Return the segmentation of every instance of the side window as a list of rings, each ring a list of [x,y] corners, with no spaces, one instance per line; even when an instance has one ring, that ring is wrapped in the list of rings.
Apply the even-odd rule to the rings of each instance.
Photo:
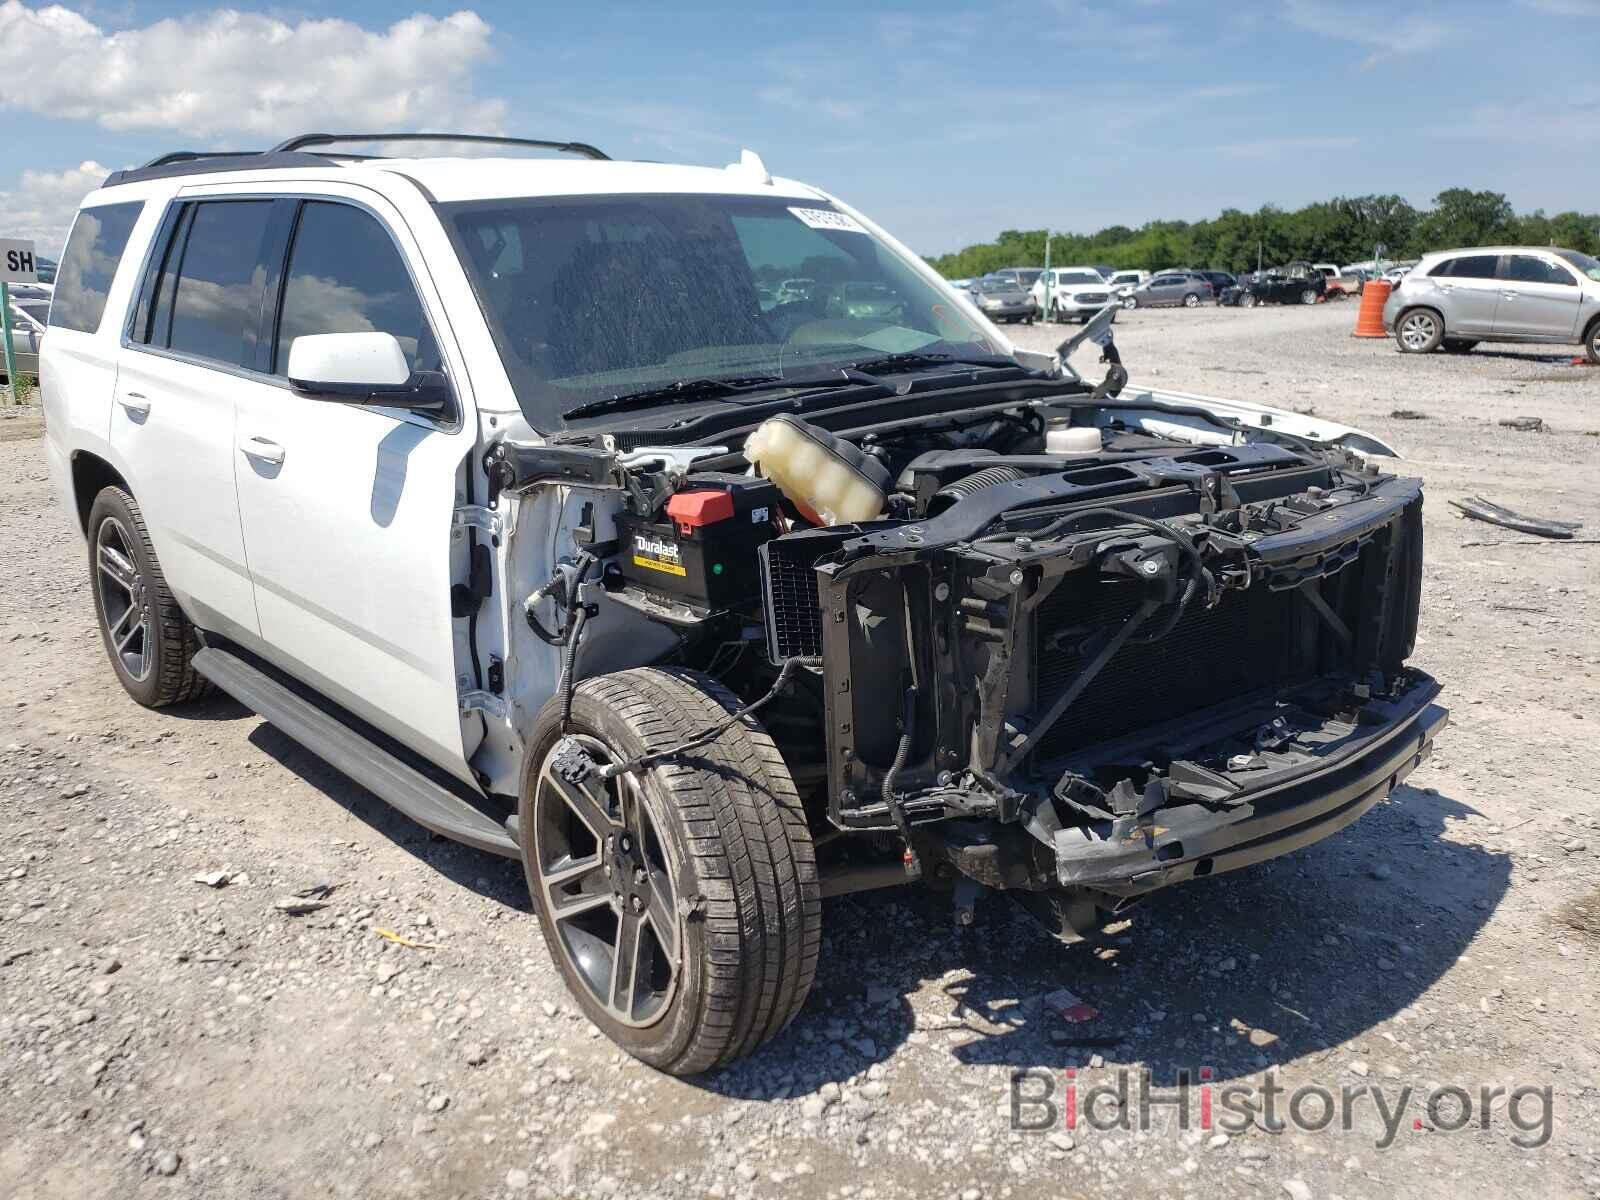
[[[92,333],[97,330],[104,312],[111,283],[136,221],[143,207],[143,202],[130,202],[83,209],[79,212],[58,267],[49,324],[54,327]]]
[[[1470,255],[1455,258],[1435,269],[1431,274],[1435,276],[1444,276],[1461,279],[1494,279],[1497,273],[1498,255]]]
[[[204,201],[195,205],[182,246],[169,253],[167,267],[157,293],[157,324],[166,337],[151,336],[151,344],[235,366],[245,361],[247,344],[253,347],[266,271],[260,258],[273,205],[270,201]],[[162,301],[170,295],[170,327],[162,312]]]
[[[1544,260],[1530,255],[1510,255],[1504,277],[1508,281],[1576,286],[1576,281],[1568,271]]]
[[[301,335],[346,332],[387,332],[397,338],[414,371],[441,371],[440,354],[407,267],[388,233],[374,217],[355,206],[310,200],[303,205],[290,252],[279,319],[273,373],[285,375],[293,340]],[[504,263],[508,246],[488,247]],[[510,257],[520,261],[520,245]]]

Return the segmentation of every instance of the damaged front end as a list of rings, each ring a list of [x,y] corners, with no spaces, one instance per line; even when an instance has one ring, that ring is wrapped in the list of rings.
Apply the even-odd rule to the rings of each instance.
[[[899,478],[918,520],[792,532],[761,547],[769,650],[774,662],[802,654],[821,659],[830,821],[846,831],[897,831],[908,840],[910,868],[929,879],[1015,890],[1063,936],[1075,936],[1097,908],[1117,908],[1157,887],[1258,862],[1335,832],[1379,801],[1423,759],[1445,719],[1434,680],[1404,665],[1415,641],[1422,563],[1421,483],[1376,472],[1342,452],[1255,443],[1151,453],[1129,434],[1109,452],[1077,465],[1030,455],[948,452],[921,455]]]

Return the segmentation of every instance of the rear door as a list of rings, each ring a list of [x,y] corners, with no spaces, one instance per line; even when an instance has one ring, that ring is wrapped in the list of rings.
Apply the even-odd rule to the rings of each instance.
[[[1576,339],[1582,292],[1577,277],[1563,264],[1533,254],[1508,254],[1501,257],[1499,298],[1494,317],[1494,333],[1498,336],[1558,341],[1570,341]]]
[[[254,593],[245,556],[234,476],[236,399],[250,385],[246,364],[253,360],[264,277],[263,259],[272,236],[274,201],[259,199],[182,201],[171,206],[154,248],[119,361],[111,423],[111,443],[130,468],[139,501],[167,581],[190,616],[204,628],[250,643],[258,633]]]
[[[1182,280],[1179,276],[1161,275],[1152,279],[1147,286],[1150,302],[1157,305],[1172,304],[1180,301]]]
[[[1430,277],[1438,288],[1448,335],[1467,334],[1486,337],[1493,332],[1501,286],[1498,276],[1499,255],[1482,255],[1462,255],[1441,263],[1431,271]]]
[[[462,462],[476,443],[476,424],[457,350],[437,335],[450,328],[410,231],[390,203],[366,188],[328,184],[297,199],[285,259],[273,265],[263,317],[257,384],[240,396],[237,428],[239,497],[265,656],[435,763],[469,780],[462,738],[451,602],[452,523]],[[399,340],[415,371],[443,370],[452,380],[455,409],[442,419],[304,393],[289,385],[286,372],[290,348],[298,336],[353,331],[389,332]]]

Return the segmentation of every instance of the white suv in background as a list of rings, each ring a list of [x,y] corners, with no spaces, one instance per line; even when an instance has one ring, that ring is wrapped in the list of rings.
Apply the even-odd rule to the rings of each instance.
[[[1050,268],[1034,282],[1031,293],[1037,309],[1047,320],[1058,322],[1073,320],[1085,322],[1112,301],[1112,290],[1105,277],[1095,266]]]

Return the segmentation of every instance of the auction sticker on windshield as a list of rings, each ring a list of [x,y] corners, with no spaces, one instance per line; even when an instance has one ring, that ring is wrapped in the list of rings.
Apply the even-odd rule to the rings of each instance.
[[[846,214],[832,210],[797,207],[791,207],[787,210],[806,225],[814,229],[842,231],[863,234],[867,231]]]

